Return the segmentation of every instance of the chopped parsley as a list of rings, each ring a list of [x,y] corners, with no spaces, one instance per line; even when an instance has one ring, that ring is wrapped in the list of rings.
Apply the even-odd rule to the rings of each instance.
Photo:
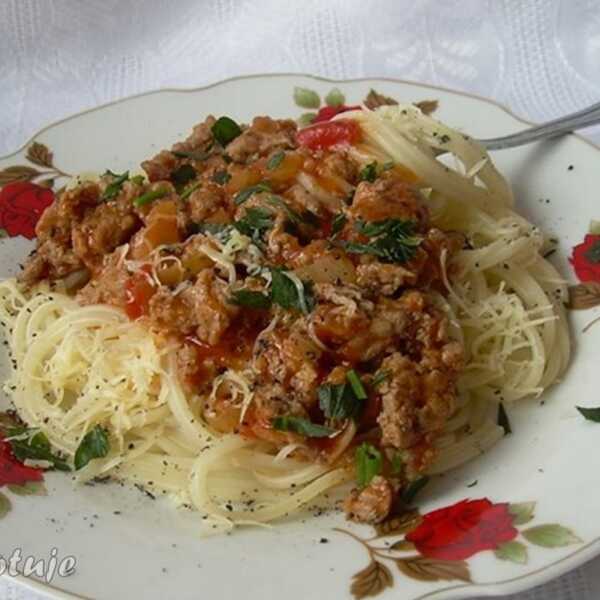
[[[381,473],[383,460],[381,453],[372,445],[364,442],[356,449],[355,456],[356,479],[359,487],[363,488],[367,486],[375,476]]]
[[[222,116],[212,126],[211,131],[216,141],[223,146],[225,146],[239,136],[242,132],[240,126],[232,119],[226,116]]]
[[[307,419],[295,416],[288,415],[286,416],[277,417],[272,421],[273,429],[280,431],[290,431],[307,437],[318,438],[328,437],[336,431],[326,426],[313,423]]]
[[[319,406],[327,419],[336,420],[343,420],[357,417],[364,406],[364,401],[367,397],[363,387],[355,371],[351,370],[346,375],[348,382],[340,384],[324,384],[319,386],[317,391],[319,402]],[[355,376],[358,380],[359,386],[359,394],[351,382]]]
[[[359,181],[366,181],[372,183],[377,179],[378,175],[378,165],[377,161],[375,161],[370,163],[363,167],[359,173]]]
[[[110,447],[106,430],[99,425],[97,425],[85,435],[76,451],[74,459],[75,469],[78,470],[86,466],[93,459],[105,457],[108,453]]]
[[[304,282],[295,275],[287,271],[280,267],[272,267],[271,272],[272,279],[271,286],[271,294],[272,302],[280,306],[285,309],[294,309],[298,310],[304,314],[308,314],[314,307],[315,301],[311,290],[311,286],[309,282]]]
[[[280,166],[283,161],[285,157],[285,151],[278,151],[270,157],[267,163],[267,170],[273,170]]]
[[[52,468],[63,471],[71,471],[69,465],[62,459],[52,452],[50,443],[44,433],[35,429],[29,429],[25,427],[9,428],[5,439],[10,444],[13,454],[19,461],[23,462],[27,460],[46,461],[52,465]]]
[[[357,399],[362,400],[367,400],[368,396],[364,387],[358,375],[353,368],[346,373],[346,377]]]
[[[503,428],[505,435],[512,433],[512,430],[508,416],[505,409],[504,405],[501,401],[498,407],[497,424]]]
[[[199,149],[191,151],[172,151],[171,153],[175,156],[179,158],[185,158],[198,161],[203,161],[209,158],[211,154],[210,149],[204,150]]]
[[[378,222],[365,222],[360,220],[355,223],[355,229],[360,233],[372,239],[369,243],[346,242],[344,246],[345,250],[350,253],[373,255],[385,262],[405,263],[414,257],[417,248],[422,241],[421,237],[414,235],[416,224],[412,221],[393,219],[386,219]]]
[[[393,475],[398,475],[403,472],[404,468],[404,456],[403,452],[397,451],[393,455],[391,461],[391,471]]]
[[[188,183],[196,178],[197,174],[196,170],[192,166],[188,164],[184,164],[177,169],[171,173],[171,180],[177,189],[181,189]]]
[[[378,371],[374,376],[372,380],[371,381],[371,387],[376,388],[384,381],[389,378],[390,374],[391,374],[390,371]]]
[[[576,408],[579,412],[579,413],[583,415],[585,419],[595,422],[600,422],[600,407],[591,407],[591,408],[576,406]]]
[[[347,221],[347,217],[342,213],[338,213],[333,219],[331,225],[331,239],[335,239],[337,236],[343,229]]]
[[[201,187],[201,181],[198,181],[193,184],[189,186],[184,190],[180,193],[180,199],[183,200],[187,199],[191,194],[199,188]]]
[[[269,296],[261,292],[243,289],[232,292],[230,299],[231,303],[241,306],[254,309],[268,309],[271,305],[271,300]]]
[[[256,207],[251,207],[246,210],[244,217],[233,223],[233,225],[240,233],[249,237],[258,245],[261,246],[263,242],[263,236],[273,225],[273,216],[271,212],[265,209]]]
[[[212,177],[212,181],[220,185],[224,185],[231,180],[231,175],[225,170],[219,170],[214,173]]]
[[[238,206],[242,204],[248,200],[252,195],[256,193],[267,192],[271,192],[271,188],[268,183],[263,182],[252,186],[245,188],[237,193],[234,199],[235,204]]]
[[[102,200],[106,201],[115,198],[120,192],[123,185],[129,178],[129,170],[119,175],[107,170],[105,174],[114,177],[111,183],[107,185],[102,195]]]
[[[272,205],[283,209],[290,223],[296,226],[306,225],[313,228],[319,227],[320,222],[319,217],[308,209],[300,213],[295,210],[281,197],[277,195],[273,195],[268,198],[268,202]]]
[[[140,207],[150,203],[157,199],[163,198],[169,194],[169,190],[164,188],[153,190],[145,193],[136,198],[133,202],[136,207]]]
[[[420,478],[409,483],[402,493],[401,498],[402,503],[406,505],[410,505],[419,492],[426,486],[430,479],[427,475]]]

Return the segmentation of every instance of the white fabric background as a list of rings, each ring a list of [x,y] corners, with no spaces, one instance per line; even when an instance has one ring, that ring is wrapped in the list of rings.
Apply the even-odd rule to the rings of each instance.
[[[81,110],[125,96],[165,86],[198,86],[239,74],[286,71],[305,72],[337,78],[384,76],[410,79],[475,92],[507,103],[516,113],[539,122],[600,101],[600,0],[329,0],[0,0],[0,155],[15,150],[43,125]],[[518,600],[594,600],[600,597],[600,560],[535,591],[517,596]],[[0,598],[27,600],[38,597],[0,581]],[[600,127],[583,132],[600,143]]]

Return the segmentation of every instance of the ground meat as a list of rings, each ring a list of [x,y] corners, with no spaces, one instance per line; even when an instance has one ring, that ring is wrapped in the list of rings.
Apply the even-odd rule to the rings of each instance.
[[[62,244],[57,240],[49,239],[39,245],[35,252],[27,262],[20,276],[20,280],[27,286],[33,285],[42,279],[47,278],[51,280],[59,279],[84,267],[79,257],[66,244]]]
[[[374,524],[383,521],[389,514],[393,505],[394,495],[394,490],[390,482],[382,476],[375,476],[367,486],[361,490],[354,489],[346,499],[344,505],[347,518],[363,523],[367,523]]]
[[[106,258],[104,262],[102,270],[84,287],[77,293],[77,300],[82,304],[87,305],[104,303],[119,307],[125,306],[127,300],[126,293],[126,283],[130,275],[127,270],[123,258],[123,253],[127,248],[122,248]]]
[[[289,328],[284,326],[277,327],[260,338],[257,347],[257,355],[255,359],[255,367],[260,374],[262,382],[276,382],[287,386],[298,393],[298,398],[306,405],[312,405],[316,399],[316,389],[319,383],[319,368],[318,364],[322,351],[306,332],[306,320],[298,319]]]
[[[150,182],[152,182],[169,179],[173,171],[177,168],[180,163],[179,160],[172,152],[165,150],[163,150],[153,158],[142,162],[141,165],[143,169],[146,173]]]
[[[199,223],[207,221],[212,222],[225,222],[230,221],[231,203],[227,197],[222,186],[210,182],[203,185],[192,193],[189,197],[187,205],[191,219],[194,223]]]
[[[188,152],[206,148],[213,141],[212,128],[216,121],[215,116],[209,115],[205,120],[205,121],[193,127],[192,133],[183,142],[175,143],[172,147],[173,152]]]
[[[418,190],[411,185],[400,179],[389,171],[372,183],[367,181],[361,182],[356,189],[351,207],[347,211],[352,218],[368,221],[378,221],[391,218],[416,221],[418,229],[423,229],[428,221],[428,211]]]
[[[78,225],[72,229],[72,239],[74,252],[93,273],[101,266],[104,256],[111,253],[114,249],[127,241],[135,231],[140,228],[141,222],[133,210],[133,203],[129,200],[125,202],[108,202],[100,204],[89,211]]]
[[[250,157],[259,156],[266,156],[275,150],[286,149],[292,149],[296,146],[295,137],[297,126],[293,120],[274,120],[268,117],[255,117],[251,126],[229,144],[226,149],[228,155],[236,162],[246,162]]]
[[[198,275],[194,284],[176,296],[167,287],[161,287],[152,297],[149,304],[149,317],[153,323],[162,328],[176,333],[193,334],[202,342],[211,345],[217,344],[239,310],[237,306],[228,302],[227,287],[225,283],[214,275],[212,269],[203,269]]]
[[[432,438],[432,434],[439,432],[454,410],[456,393],[456,380],[463,365],[462,348],[460,344],[447,340],[447,319],[427,305],[423,294],[415,291],[404,295],[400,302],[412,310],[407,311],[408,321],[404,337],[405,353],[395,352],[383,360],[380,369],[389,372],[389,376],[380,386],[382,409],[378,421],[382,431],[382,445],[403,449],[409,448]]]
[[[58,195],[54,203],[45,210],[36,226],[37,244],[36,252],[28,262],[20,278],[26,285],[32,285],[44,277],[53,280],[58,279],[83,268],[83,262],[73,249],[72,244],[72,233],[79,223],[83,220],[84,216],[98,204],[100,191],[99,186],[94,183],[85,183],[72,190],[66,191]]]
[[[400,265],[392,264],[386,264],[374,261],[370,263],[359,265],[356,270],[358,285],[366,288],[373,293],[377,293],[389,296],[394,294],[397,290],[406,285],[413,285],[416,281],[416,277],[415,273]]]

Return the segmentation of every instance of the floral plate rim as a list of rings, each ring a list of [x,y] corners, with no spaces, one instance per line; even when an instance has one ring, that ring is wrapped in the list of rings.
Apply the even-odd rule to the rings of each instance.
[[[15,156],[24,150],[41,135],[50,129],[84,115],[98,111],[108,107],[139,98],[166,92],[187,93],[194,93],[210,89],[230,82],[263,78],[300,77],[333,84],[340,83],[357,83],[369,81],[388,82],[409,85],[432,90],[436,90],[477,100],[498,107],[515,119],[527,125],[536,125],[537,123],[515,113],[505,104],[488,97],[473,93],[452,88],[400,78],[374,76],[338,79],[300,72],[277,72],[275,73],[253,73],[235,76],[219,80],[203,86],[187,86],[161,87],[116,99],[69,115],[61,119],[56,120],[39,129],[13,151],[7,154],[0,155],[0,160],[4,160]],[[569,135],[600,151],[600,145],[576,133],[571,133]]]
[[[303,73],[287,73],[248,74],[223,79],[204,86],[188,87],[172,87],[160,88],[125,97],[84,110],[53,122],[37,131],[22,145],[12,153],[0,156],[0,160],[6,160],[16,156],[37,140],[44,133],[82,116],[136,99],[163,93],[181,94],[202,92],[232,82],[296,77],[333,84],[348,84],[370,82],[375,84],[384,82],[412,86],[418,89],[436,91],[474,100],[500,109],[516,121],[525,125],[533,125],[534,123],[516,114],[504,104],[483,96],[450,88],[403,79],[386,77],[364,77],[344,79],[335,79]],[[546,582],[571,570],[600,554],[600,536],[581,545],[569,554],[526,573],[505,579],[482,583],[457,583],[426,592],[413,600],[440,599],[451,600],[479,595],[490,596],[519,592]],[[48,585],[30,577],[19,575],[15,577],[5,574],[6,580],[11,580],[29,589],[56,598],[67,599],[81,599],[86,597],[64,591],[52,585]],[[600,150],[599,145],[577,134],[571,136],[596,150]]]

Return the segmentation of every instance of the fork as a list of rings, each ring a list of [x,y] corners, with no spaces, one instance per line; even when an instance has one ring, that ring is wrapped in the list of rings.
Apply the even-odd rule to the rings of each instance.
[[[517,133],[501,137],[480,140],[476,140],[488,150],[497,150],[519,146],[542,140],[556,137],[589,126],[600,124],[600,103],[596,103],[584,109],[548,122],[538,125]]]

